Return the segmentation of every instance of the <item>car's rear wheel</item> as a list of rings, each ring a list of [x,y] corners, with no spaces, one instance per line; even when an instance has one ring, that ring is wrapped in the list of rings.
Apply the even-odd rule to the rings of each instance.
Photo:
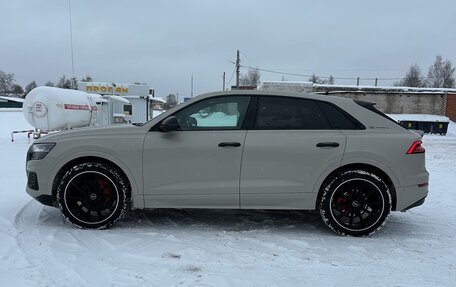
[[[338,174],[326,183],[323,188],[319,209],[323,220],[332,230],[341,235],[362,236],[370,235],[379,230],[384,224],[391,211],[391,196],[387,184],[378,176],[374,173],[362,170],[349,170]]]
[[[127,181],[117,169],[107,164],[96,162],[79,163],[65,172],[57,188],[57,201],[64,217],[70,222],[78,227],[89,228],[107,228],[125,216],[129,208],[130,194],[129,186]]]

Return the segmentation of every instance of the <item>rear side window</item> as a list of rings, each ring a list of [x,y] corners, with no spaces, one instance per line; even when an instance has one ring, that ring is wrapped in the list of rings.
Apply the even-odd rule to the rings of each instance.
[[[283,129],[284,130],[320,130],[332,129],[328,121],[315,101],[302,99],[281,97],[260,97],[258,103],[257,116],[255,126],[256,129],[271,130]]]
[[[319,101],[318,104],[319,106],[330,123],[330,124],[333,129],[350,130],[360,129],[360,125],[358,124],[357,124],[340,110],[328,103]]]
[[[360,101],[355,101],[357,104],[379,115],[385,118],[399,126],[405,129],[405,127],[404,127],[394,120],[382,112],[375,108],[375,103]]]

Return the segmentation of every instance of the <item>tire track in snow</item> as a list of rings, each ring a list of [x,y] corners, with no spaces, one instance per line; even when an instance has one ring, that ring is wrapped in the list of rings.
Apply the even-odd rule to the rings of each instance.
[[[52,208],[44,207],[34,200],[31,200],[16,214],[14,223],[18,232],[16,237],[17,245],[29,264],[35,272],[31,279],[39,286],[45,286],[49,285],[60,286],[69,286],[68,279],[74,281],[83,283],[82,278],[78,278],[78,274],[62,265],[60,261],[56,259],[52,251],[53,246],[56,244],[54,235],[55,233],[54,228],[58,221],[54,216],[58,214],[49,215],[49,210],[52,214]],[[50,225],[45,223],[50,220],[53,223]]]

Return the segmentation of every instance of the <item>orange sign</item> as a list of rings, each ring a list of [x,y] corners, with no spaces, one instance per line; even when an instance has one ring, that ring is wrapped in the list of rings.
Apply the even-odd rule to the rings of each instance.
[[[112,94],[113,92],[113,87],[111,86],[102,85],[100,86],[93,86],[87,85],[86,88],[86,92],[105,93]],[[116,94],[128,94],[128,87],[115,87],[114,92]]]

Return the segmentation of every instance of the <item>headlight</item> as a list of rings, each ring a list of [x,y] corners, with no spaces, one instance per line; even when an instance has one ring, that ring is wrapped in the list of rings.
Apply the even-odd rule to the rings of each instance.
[[[38,160],[42,159],[52,150],[55,145],[55,143],[40,143],[38,144],[33,144],[29,149],[27,153],[27,161],[32,160]]]

